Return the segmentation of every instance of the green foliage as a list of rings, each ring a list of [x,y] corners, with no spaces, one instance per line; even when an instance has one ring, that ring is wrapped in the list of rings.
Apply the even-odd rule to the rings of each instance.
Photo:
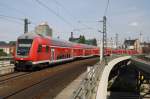
[[[72,38],[69,38],[69,41],[72,41]]]
[[[85,44],[85,39],[84,35],[82,36],[81,34],[79,38],[79,43]]]
[[[10,40],[9,45],[15,45],[16,43],[16,41],[11,41]]]
[[[70,36],[69,41],[71,41],[72,42],[85,44],[97,46],[97,41],[94,37],[94,39],[86,39],[84,35],[80,35],[80,37],[78,38],[71,38]]]
[[[2,48],[1,50],[0,48],[0,56],[7,56],[7,53],[3,52]]]
[[[0,41],[0,45],[5,45],[8,44],[4,41]]]
[[[92,46],[93,45],[97,46],[97,41],[94,37],[93,42]]]

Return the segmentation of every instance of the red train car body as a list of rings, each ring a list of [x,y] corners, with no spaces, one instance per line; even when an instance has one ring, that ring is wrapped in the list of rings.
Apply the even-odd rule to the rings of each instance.
[[[137,54],[139,53],[135,50],[125,49],[109,49],[111,48],[107,49],[109,48],[105,49],[105,55],[118,54],[123,54],[132,55]]]
[[[99,54],[99,48],[98,48],[95,46],[91,46],[89,45],[72,43],[67,41],[63,41],[55,39],[50,38],[52,37],[43,36],[39,34],[31,33],[27,33],[18,37],[16,47],[16,51],[14,55],[15,65],[16,65],[16,69],[30,69],[36,67],[43,66],[40,64],[52,64],[60,62],[69,61],[67,60],[72,60],[75,58],[81,57],[85,57],[98,56]]]

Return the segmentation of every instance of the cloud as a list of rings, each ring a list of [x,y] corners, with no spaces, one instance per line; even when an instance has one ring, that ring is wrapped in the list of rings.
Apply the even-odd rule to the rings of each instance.
[[[140,24],[137,22],[132,22],[128,25],[136,27],[137,26]]]

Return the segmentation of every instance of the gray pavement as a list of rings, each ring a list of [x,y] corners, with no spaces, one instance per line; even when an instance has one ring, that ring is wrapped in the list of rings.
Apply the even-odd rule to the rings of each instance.
[[[65,88],[53,99],[71,99],[73,93],[80,85],[82,81],[85,76],[86,72],[82,73],[79,77],[76,78],[78,79],[76,79]]]

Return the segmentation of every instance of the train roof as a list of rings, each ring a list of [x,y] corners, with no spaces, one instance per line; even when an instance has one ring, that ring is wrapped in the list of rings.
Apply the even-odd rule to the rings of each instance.
[[[37,37],[40,37],[49,38],[51,41],[52,46],[68,47],[81,48],[87,49],[94,48],[98,48],[95,46],[89,45],[77,43],[75,43],[68,41],[58,39],[52,38],[48,36],[40,35],[42,34],[37,34],[34,32],[31,32],[23,34],[17,38],[20,39],[33,39]]]
[[[25,33],[18,37],[18,39],[33,39],[37,37],[38,37],[51,38],[49,37],[44,35],[38,34],[34,32],[27,32],[29,33]]]
[[[62,40],[51,38],[52,42],[52,46],[56,46],[67,47],[73,47],[74,43],[68,41]]]
[[[55,46],[68,47],[81,48],[89,49],[92,48],[98,48],[96,46],[88,45],[79,43],[75,43],[68,41],[57,39],[51,38],[52,42],[52,45]]]
[[[83,44],[80,44],[85,48],[98,48],[95,46]]]
[[[94,48],[92,46],[84,44],[77,43],[73,45],[75,46],[73,47],[78,48],[84,48],[86,49],[90,48]]]
[[[38,37],[38,35],[34,33],[30,32],[28,33],[23,34],[17,38],[20,39],[32,39],[36,37]]]

